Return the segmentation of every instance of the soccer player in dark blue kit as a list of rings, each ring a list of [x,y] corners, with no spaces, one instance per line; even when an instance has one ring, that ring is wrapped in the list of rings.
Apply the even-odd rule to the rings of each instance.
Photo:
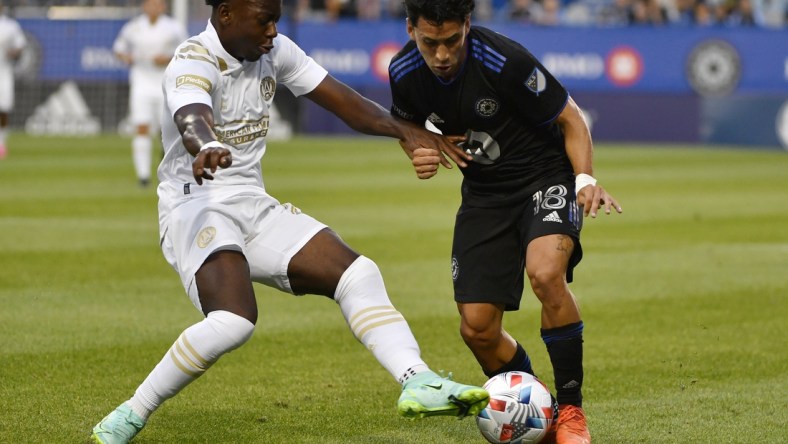
[[[463,170],[462,202],[456,217],[451,263],[455,298],[461,317],[460,334],[488,377],[514,369],[534,373],[526,350],[501,326],[504,312],[518,309],[524,287],[524,273],[541,304],[541,335],[551,359],[559,408],[558,422],[545,442],[570,443],[590,443],[590,435],[582,406],[583,362],[583,323],[576,300],[567,285],[583,254],[579,239],[583,216],[596,217],[599,210],[622,212],[620,205],[593,177],[591,135],[579,108],[566,90],[523,45],[483,27],[471,26],[470,18],[474,8],[474,0],[405,0],[409,41],[392,60],[389,68],[393,114],[405,120],[433,126],[445,135],[466,135],[463,145],[471,160]],[[420,178],[426,179],[437,173],[443,154],[434,149],[406,150]]]

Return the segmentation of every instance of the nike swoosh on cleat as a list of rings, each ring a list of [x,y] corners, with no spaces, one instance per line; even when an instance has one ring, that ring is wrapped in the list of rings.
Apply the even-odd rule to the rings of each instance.
[[[426,387],[432,388],[436,390],[440,390],[442,388],[442,384],[425,384]]]

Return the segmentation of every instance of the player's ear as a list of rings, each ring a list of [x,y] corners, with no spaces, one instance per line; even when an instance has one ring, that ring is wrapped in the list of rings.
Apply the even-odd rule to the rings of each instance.
[[[222,2],[217,6],[216,11],[217,17],[222,25],[227,26],[231,23],[232,17],[232,12],[230,11],[230,7],[229,2]]]
[[[415,41],[416,39],[414,35],[414,25],[411,21],[410,18],[406,18],[406,26],[407,32],[410,38],[410,39]]]

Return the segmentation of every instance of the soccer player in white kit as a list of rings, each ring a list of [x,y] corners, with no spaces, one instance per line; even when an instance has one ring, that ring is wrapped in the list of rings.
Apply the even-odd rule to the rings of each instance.
[[[266,149],[269,111],[278,83],[286,86],[297,96],[304,96],[329,110],[358,132],[399,138],[408,152],[424,147],[435,147],[462,166],[466,157],[450,140],[394,118],[388,111],[333,78],[284,35],[278,35],[276,24],[281,15],[281,0],[205,0],[214,9],[206,31],[180,45],[164,76],[165,106],[162,133],[165,155],[158,170],[159,215],[161,246],[166,259],[175,268],[191,301],[206,317],[184,331],[130,399],[118,407],[93,428],[92,440],[99,443],[126,443],[140,431],[153,411],[206,371],[222,355],[243,345],[252,335],[258,315],[252,282],[259,282],[288,293],[324,295],[335,300],[354,335],[401,385],[402,391],[398,401],[398,413],[407,418],[443,415],[463,417],[476,414],[487,405],[489,394],[481,387],[460,384],[434,374],[420,356],[419,347],[402,315],[392,306],[376,263],[352,250],[330,228],[288,204],[282,204],[265,192],[260,163]]]
[[[6,142],[9,114],[12,110],[14,105],[14,81],[13,64],[18,58],[26,45],[27,41],[25,36],[18,22],[5,15],[3,9],[3,5],[0,1],[0,159],[6,158],[7,152]]]
[[[176,47],[188,37],[182,25],[166,14],[166,0],[144,0],[142,4],[143,13],[124,25],[114,43],[113,50],[118,58],[130,66],[130,121],[134,126],[135,134],[132,141],[132,152],[134,168],[141,187],[147,186],[151,178],[152,147],[153,149],[152,135],[158,131],[158,125],[162,104],[162,93],[161,86],[165,68],[172,58]]]

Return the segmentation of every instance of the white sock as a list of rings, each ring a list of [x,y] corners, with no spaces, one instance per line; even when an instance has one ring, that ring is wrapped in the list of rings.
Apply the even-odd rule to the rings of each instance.
[[[405,319],[393,306],[387,294],[380,271],[375,262],[361,255],[345,272],[340,279],[334,298],[350,328],[357,339],[370,350],[383,367],[402,384],[412,375],[429,368],[420,357],[420,349]]]
[[[188,328],[184,331],[159,363],[137,389],[133,397],[128,401],[133,411],[145,419],[165,401],[175,395],[202,374],[223,355],[239,347],[251,337],[254,329],[254,324],[242,317],[226,311],[213,311],[204,320]]]
[[[151,175],[152,151],[153,144],[151,139],[149,136],[138,135],[133,138],[132,145],[132,152],[135,171],[138,179],[143,180],[149,180]]]

